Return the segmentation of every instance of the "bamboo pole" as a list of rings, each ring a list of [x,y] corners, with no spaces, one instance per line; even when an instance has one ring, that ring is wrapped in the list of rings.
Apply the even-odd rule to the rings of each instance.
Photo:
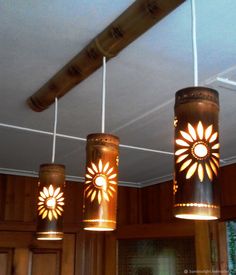
[[[80,52],[35,93],[27,100],[28,105],[35,111],[42,111],[49,107],[55,101],[55,97],[60,98],[98,69],[102,64],[102,60],[104,56],[108,60],[115,56],[123,49],[140,36],[186,0],[137,0],[96,37]]]

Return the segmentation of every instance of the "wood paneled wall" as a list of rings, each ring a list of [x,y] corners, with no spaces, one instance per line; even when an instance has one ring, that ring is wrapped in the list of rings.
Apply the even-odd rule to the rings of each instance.
[[[148,187],[142,189],[141,204],[142,202],[142,217],[143,223],[150,223],[167,222],[172,221],[174,220],[173,215],[172,209],[173,199],[173,185],[171,180],[167,182],[156,185]]]
[[[220,180],[221,198],[220,196],[221,202],[221,219],[224,220],[231,220],[236,219],[236,164],[232,164],[224,167],[221,169]]]
[[[13,225],[20,226],[21,230],[26,229],[31,230],[35,230],[36,218],[37,208],[36,210],[37,200],[37,185],[38,181],[37,178],[32,178],[20,176],[6,175],[0,175],[0,229],[14,229]],[[83,199],[82,188],[82,184],[75,182],[67,182],[65,192],[65,202],[66,200],[64,215],[64,228],[66,232],[76,232],[81,228]],[[141,189],[125,187],[119,187],[118,204],[118,223],[120,226],[124,225],[141,223],[141,212],[140,199]]]
[[[66,201],[64,216],[64,230],[67,234],[67,238],[71,238],[75,241],[65,241],[62,245],[61,249],[65,251],[63,260],[69,264],[64,267],[67,275],[115,275],[116,265],[116,243],[118,238],[152,238],[171,237],[194,236],[195,228],[193,222],[174,219],[172,213],[173,191],[171,181],[144,188],[139,188],[119,187],[118,202],[118,230],[112,233],[95,233],[83,231],[81,226],[82,214],[82,183],[68,182],[65,195]],[[5,232],[15,231],[16,232],[31,232],[31,239],[36,229],[36,216],[37,184],[38,180],[35,178],[7,175],[0,175],[0,231]],[[236,217],[236,191],[235,187],[236,171],[236,165],[232,165],[222,168],[220,182],[221,190],[222,219],[231,219]],[[67,255],[66,251],[72,250],[67,247],[74,243],[74,251],[75,261],[72,263],[71,253]]]
[[[116,233],[96,233],[83,231],[81,226],[83,197],[82,196],[82,184],[75,182],[66,182],[65,200],[66,202],[64,214],[64,231],[66,234],[63,242],[56,242],[52,243],[36,241],[34,235],[36,230],[37,198],[37,188],[38,182],[37,178],[32,178],[20,176],[6,175],[1,174],[0,179],[0,249],[8,249],[0,255],[6,266],[8,260],[12,262],[11,271],[7,266],[3,268],[8,269],[7,274],[16,274],[22,275],[26,274],[22,270],[28,270],[28,266],[32,266],[32,274],[37,274],[38,266],[42,266],[47,254],[47,249],[53,249],[51,256],[54,262],[52,274],[48,271],[51,275],[55,274],[65,275],[113,275],[116,271],[116,247],[117,237]],[[142,189],[119,187],[118,206],[118,222],[120,226],[132,224],[137,224],[141,222],[140,193]],[[34,260],[34,264],[26,263],[20,267],[17,263],[18,269],[15,268],[17,259],[25,259],[26,253],[29,261],[29,259]],[[62,258],[62,263],[60,266],[60,272],[56,269],[59,252]],[[10,241],[10,235],[14,234],[14,238]],[[7,252],[14,250],[13,256]],[[68,238],[74,239],[69,242]],[[76,257],[72,259],[72,254]],[[11,273],[14,268],[15,273]],[[17,270],[21,269],[21,274]]]
[[[173,195],[173,190],[172,181],[168,181],[160,184],[148,187],[142,189],[141,194],[142,215],[142,219],[143,223],[151,223],[172,221],[174,220],[172,211]],[[236,164],[232,164],[221,168],[219,181],[220,194],[221,216],[221,220],[229,220],[236,219]]]

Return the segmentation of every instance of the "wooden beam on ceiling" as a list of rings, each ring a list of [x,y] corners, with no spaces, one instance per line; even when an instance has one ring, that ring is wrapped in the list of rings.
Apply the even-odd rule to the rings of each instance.
[[[104,55],[108,60],[115,56],[123,49],[149,29],[186,0],[137,0],[96,37],[80,52],[35,93],[27,100],[30,107],[35,111],[39,112],[44,110],[54,103],[55,97],[60,98],[68,92],[75,86],[92,74],[95,71],[102,66],[102,59]]]

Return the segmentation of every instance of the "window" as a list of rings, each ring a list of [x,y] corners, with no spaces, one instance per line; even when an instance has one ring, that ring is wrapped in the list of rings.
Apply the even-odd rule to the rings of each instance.
[[[180,275],[184,274],[184,270],[195,270],[195,255],[194,238],[188,238],[182,239],[168,239],[146,240],[119,240],[119,247],[118,245],[119,253],[118,255],[119,259],[118,274],[121,275]]]

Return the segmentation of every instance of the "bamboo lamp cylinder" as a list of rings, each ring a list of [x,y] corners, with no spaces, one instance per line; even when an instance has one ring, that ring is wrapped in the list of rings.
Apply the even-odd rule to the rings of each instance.
[[[217,181],[219,173],[219,129],[218,125],[219,107],[219,103],[218,92],[212,89],[201,87],[190,87],[181,90],[176,93],[175,110],[175,119],[174,123],[175,129],[175,156],[174,161],[175,168],[174,185],[174,216],[178,218],[201,220],[211,220],[218,219],[220,215],[220,210],[218,193],[218,183]]]
[[[84,189],[83,218],[84,229],[94,231],[111,231],[116,229],[117,196],[118,186],[118,175],[119,153],[119,138],[110,134],[102,133],[88,134],[87,140],[86,153],[87,157],[86,162],[86,171]]]
[[[65,166],[58,164],[41,164],[39,173],[38,194],[38,203],[37,207],[38,211],[37,220],[37,231],[36,236],[38,240],[59,240],[63,239],[63,222],[64,200],[65,174]]]

